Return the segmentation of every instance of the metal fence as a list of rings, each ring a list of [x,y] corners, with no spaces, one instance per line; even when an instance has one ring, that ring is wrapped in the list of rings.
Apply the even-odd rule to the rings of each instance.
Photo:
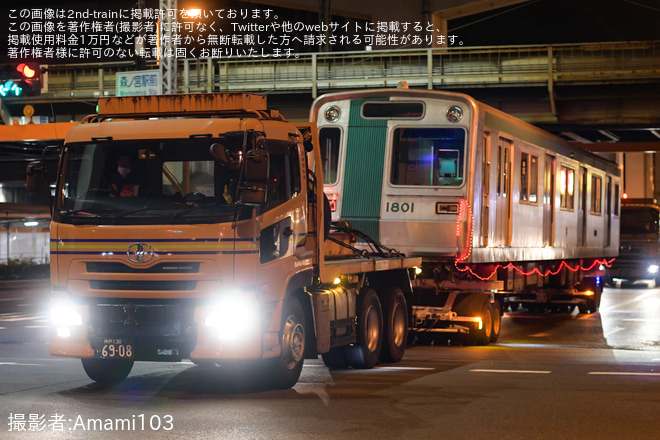
[[[413,87],[440,88],[511,86],[530,86],[567,83],[576,84],[643,82],[660,80],[660,41],[601,43],[488,47],[415,49],[295,54],[290,57],[268,58],[189,59],[179,60],[177,83],[178,92],[256,91],[273,93],[298,92],[311,93],[314,97],[323,92],[362,87],[391,87],[404,80]],[[133,63],[127,63],[53,66],[48,72],[47,84],[49,96],[84,97],[113,96],[115,92],[115,73],[134,70]],[[146,68],[157,68],[157,64],[151,63]]]

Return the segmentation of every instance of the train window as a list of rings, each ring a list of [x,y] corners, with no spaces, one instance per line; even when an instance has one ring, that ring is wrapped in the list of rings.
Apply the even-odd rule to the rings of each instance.
[[[393,139],[393,152],[390,182],[395,185],[448,186],[461,186],[463,182],[466,134],[463,128],[400,128],[394,130]]]
[[[538,192],[538,157],[529,153],[521,152],[520,174],[521,178],[520,195],[520,201],[524,201],[532,203],[536,203],[538,198],[537,196]]]
[[[566,209],[574,209],[575,170],[565,166],[561,166],[560,177],[560,207]]]
[[[613,213],[615,217],[619,217],[620,205],[620,191],[619,184],[615,184],[614,195],[614,211]]]
[[[591,214],[601,214],[602,210],[601,211],[602,193],[602,178],[598,176],[592,176],[592,185],[591,190],[592,188],[591,199]]]
[[[319,139],[321,151],[324,180],[324,184],[333,184],[337,183],[339,155],[341,136],[341,130],[336,127],[324,127],[320,129],[319,135]]]
[[[402,119],[419,119],[423,117],[424,113],[424,102],[390,102],[376,101],[374,102],[365,102],[362,106],[362,117],[366,119],[389,119],[393,118]]]

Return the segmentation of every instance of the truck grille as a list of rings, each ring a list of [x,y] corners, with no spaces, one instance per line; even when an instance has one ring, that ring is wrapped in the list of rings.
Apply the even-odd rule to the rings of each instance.
[[[148,281],[140,280],[130,281],[132,280],[90,280],[90,287],[95,290],[103,290],[126,291],[132,290],[139,291],[177,291],[184,290],[191,291],[196,289],[197,281],[193,280]]]
[[[86,265],[88,273],[150,273],[167,274],[174,273],[178,274],[185,273],[199,273],[200,263],[198,262],[183,262],[161,263],[149,268],[141,269],[131,267],[123,263],[115,262],[88,262]]]

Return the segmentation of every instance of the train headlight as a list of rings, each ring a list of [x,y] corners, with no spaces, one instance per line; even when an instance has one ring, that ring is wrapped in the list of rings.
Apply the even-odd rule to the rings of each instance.
[[[326,109],[325,114],[325,119],[330,122],[335,122],[339,120],[341,113],[339,107],[335,106],[331,106]]]
[[[224,295],[216,302],[210,308],[204,320],[204,326],[208,328],[217,335],[218,338],[224,340],[234,340],[252,336],[260,330],[259,325],[261,314],[260,306],[255,293],[236,291]]]
[[[651,264],[647,269],[647,271],[651,274],[655,274],[659,272],[660,268],[660,266],[659,266],[655,264]]]
[[[448,121],[453,122],[455,123],[460,121],[461,120],[463,116],[463,112],[462,108],[456,105],[450,107],[449,108],[446,113],[446,118],[447,116]]]

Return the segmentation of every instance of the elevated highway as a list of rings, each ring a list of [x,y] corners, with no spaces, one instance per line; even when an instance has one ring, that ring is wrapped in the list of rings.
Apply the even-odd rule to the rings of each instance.
[[[314,98],[323,93],[359,88],[394,87],[401,81],[406,81],[410,87],[460,91],[576,142],[637,142],[638,146],[620,145],[621,149],[656,150],[660,141],[660,40],[652,41],[482,47],[459,47],[350,52],[305,53],[290,57],[268,58],[187,59],[178,61],[177,89],[179,93],[249,91],[269,94],[269,105],[281,109],[289,119],[306,119],[309,106]],[[84,115],[95,112],[96,99],[100,96],[115,96],[116,73],[135,70],[134,62],[45,66],[44,91],[38,96],[2,99],[3,119],[21,115],[24,104],[34,105],[37,115],[48,116],[51,121],[80,120]],[[147,69],[158,67],[147,64]]]

